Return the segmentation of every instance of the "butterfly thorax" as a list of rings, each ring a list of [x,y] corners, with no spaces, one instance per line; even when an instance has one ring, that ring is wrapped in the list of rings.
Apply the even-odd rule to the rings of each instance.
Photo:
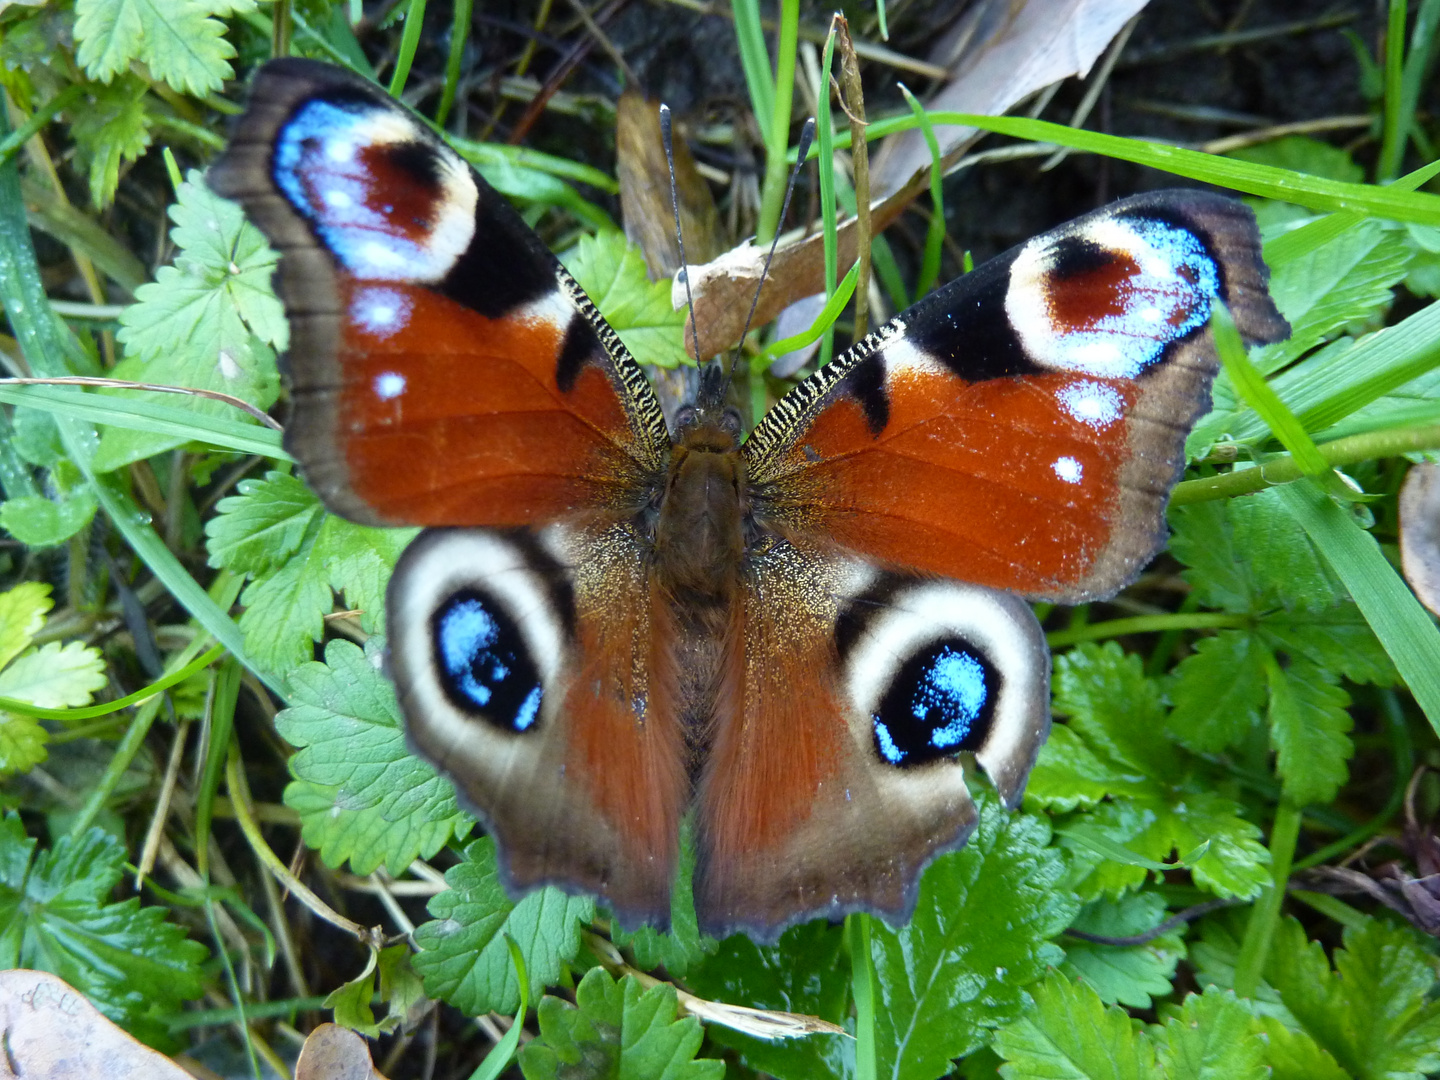
[[[656,582],[673,600],[727,608],[734,593],[744,543],[745,486],[743,461],[739,449],[739,417],[733,410],[687,410],[680,420],[655,529],[653,566]]]

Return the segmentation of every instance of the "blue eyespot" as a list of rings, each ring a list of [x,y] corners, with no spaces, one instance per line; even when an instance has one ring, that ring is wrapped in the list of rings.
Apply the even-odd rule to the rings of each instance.
[[[451,702],[464,711],[477,713],[497,726],[515,732],[525,732],[536,722],[543,696],[539,678],[523,640],[513,621],[492,601],[473,592],[463,592],[449,598],[433,617],[434,650],[440,665],[442,687]]]
[[[988,733],[999,686],[999,673],[974,646],[958,638],[932,644],[904,662],[873,716],[876,750],[884,761],[897,766],[911,766],[954,756],[958,751],[979,749]]]

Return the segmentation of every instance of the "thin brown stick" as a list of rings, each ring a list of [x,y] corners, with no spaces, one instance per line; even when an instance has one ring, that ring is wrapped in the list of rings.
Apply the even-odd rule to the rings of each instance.
[[[856,52],[845,17],[838,13],[833,17],[841,63],[842,106],[850,121],[852,166],[857,212],[857,237],[858,273],[854,296],[854,339],[864,338],[868,328],[868,301],[871,271],[871,253],[870,188],[868,170],[868,151],[865,132],[866,124],[863,91]]]

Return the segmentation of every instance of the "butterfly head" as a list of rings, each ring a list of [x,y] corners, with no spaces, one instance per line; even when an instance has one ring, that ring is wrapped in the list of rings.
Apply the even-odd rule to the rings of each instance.
[[[675,442],[680,445],[723,453],[736,449],[739,445],[743,427],[739,410],[725,401],[729,381],[725,367],[720,362],[712,362],[701,368],[699,386],[694,402],[681,408],[676,416]]]

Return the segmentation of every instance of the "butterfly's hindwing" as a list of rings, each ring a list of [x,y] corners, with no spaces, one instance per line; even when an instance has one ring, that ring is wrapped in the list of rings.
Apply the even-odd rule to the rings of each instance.
[[[429,529],[408,547],[390,582],[387,603],[390,667],[413,747],[455,783],[457,791],[497,838],[507,885],[518,891],[548,883],[601,896],[627,924],[667,921],[678,829],[688,791],[682,740],[670,691],[674,680],[665,636],[652,624],[656,609],[639,554],[623,528],[596,533],[556,525],[544,530]]]
[[[737,716],[721,713],[697,798],[700,847],[694,895],[702,926],[716,934],[741,930],[767,940],[796,919],[864,910],[907,919],[920,872],[935,855],[962,845],[976,822],[960,753],[973,753],[1010,806],[1016,803],[1048,727],[1049,658],[1038,623],[1024,601],[983,587],[882,572],[861,561],[775,541],[747,561],[743,647],[743,693],[720,694],[736,704]]]

